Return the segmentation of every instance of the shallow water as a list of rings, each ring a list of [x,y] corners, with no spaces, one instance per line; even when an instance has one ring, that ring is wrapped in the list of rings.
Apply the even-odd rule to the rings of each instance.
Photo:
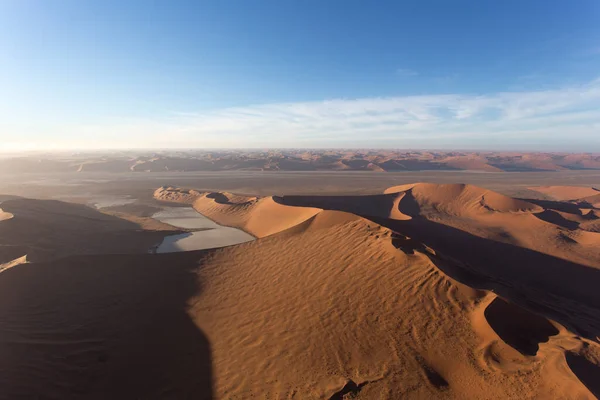
[[[222,247],[246,242],[256,239],[242,230],[230,227],[225,227],[218,224],[207,218],[190,207],[169,207],[153,215],[153,218],[160,221],[177,227],[189,229],[207,229],[202,231],[185,233],[166,237],[156,250],[157,253],[165,253],[197,250]]]

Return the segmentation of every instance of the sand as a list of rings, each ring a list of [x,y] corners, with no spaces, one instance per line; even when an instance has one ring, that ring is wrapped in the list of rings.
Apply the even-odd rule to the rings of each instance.
[[[268,150],[190,150],[183,152],[177,150],[145,151],[130,151],[126,156],[122,152],[66,153],[53,153],[0,156],[0,170],[11,174],[49,172],[54,173],[93,173],[104,172],[112,174],[212,171],[368,171],[378,172],[421,171],[479,171],[483,172],[566,171],[600,170],[600,155],[585,153],[576,154],[556,153],[442,151],[368,149],[342,150],[272,149]]]
[[[566,202],[516,199],[471,185],[418,183],[390,188],[384,193],[366,196],[249,196],[163,187],[154,192],[157,199],[189,205],[216,222],[246,230],[259,240],[219,249],[169,254],[81,255],[16,266],[0,273],[0,398],[33,397],[66,398],[295,398],[304,399],[487,398],[491,399],[588,398],[599,396],[600,334],[600,261],[598,233],[582,229],[581,224],[594,220],[596,209]]]
[[[0,272],[4,272],[3,271],[13,267],[27,262],[27,256],[23,256],[4,263],[0,263]]]
[[[0,222],[13,218],[13,214],[6,212],[1,209],[0,210]]]
[[[600,195],[600,191],[596,189],[588,187],[566,186],[541,186],[537,187],[530,187],[529,189],[545,194],[549,196],[554,200],[563,201],[575,200],[593,196]]]
[[[154,197],[159,200],[193,205],[196,210],[203,215],[213,220],[219,224],[239,228],[256,237],[261,238],[290,228],[304,221],[317,214],[320,210],[316,208],[306,207],[290,207],[279,204],[275,197],[260,198],[235,195],[228,193],[200,193],[196,191],[182,190],[174,188],[160,188],[154,193]]]
[[[150,218],[120,213],[103,213],[84,205],[52,200],[39,200],[22,198],[3,201],[2,206],[5,213],[9,213],[14,217],[0,221],[0,244],[7,246],[17,246],[24,247],[30,261],[42,261],[74,254],[145,253],[153,246],[161,242],[167,234],[182,233],[182,229],[173,227]]]

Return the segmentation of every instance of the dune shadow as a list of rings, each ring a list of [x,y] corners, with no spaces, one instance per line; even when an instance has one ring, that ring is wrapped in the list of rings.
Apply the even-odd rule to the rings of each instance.
[[[289,206],[310,207],[320,208],[330,210],[342,211],[352,213],[363,217],[372,216],[388,217],[397,196],[395,192],[394,194],[387,194],[363,196],[299,196],[295,195],[291,196],[273,197],[274,201],[280,204]]]
[[[566,361],[570,369],[595,397],[600,398],[600,367],[587,360],[585,357],[568,351],[565,355]]]
[[[3,210],[13,213],[15,217],[0,223],[0,242],[4,245],[23,246],[28,248],[28,258],[33,261],[45,261],[75,254],[103,254],[142,253],[146,251],[165,236],[164,231],[145,229],[138,223],[101,212],[85,205],[52,200],[38,200],[24,198],[2,202]]]
[[[570,230],[574,230],[579,227],[579,223],[575,221],[568,220],[556,212],[555,211],[546,209],[542,212],[536,213],[532,215],[543,221],[565,228]]]
[[[214,200],[216,203],[221,204],[231,204],[228,197],[222,193],[218,192],[207,193],[206,197]]]
[[[522,200],[539,206],[545,209],[549,209],[563,212],[576,215],[581,215],[580,207],[583,205],[566,202],[547,200],[530,199],[524,198],[518,200]]]
[[[23,265],[0,274],[0,386],[2,390],[1,398],[62,398],[127,399],[140,398],[147,399],[180,398],[213,399],[211,353],[208,339],[187,314],[188,300],[201,290],[195,271],[198,264],[199,252],[153,255],[78,256],[47,263]]]
[[[364,385],[365,384],[357,384],[352,380],[348,380],[346,384],[338,391],[329,397],[329,400],[342,400],[355,397],[358,395]]]
[[[492,328],[503,341],[523,354],[531,356],[535,356],[539,348],[539,344],[547,342],[551,336],[557,335],[560,331],[544,317],[537,315],[497,297],[485,309],[484,314],[487,321]]]

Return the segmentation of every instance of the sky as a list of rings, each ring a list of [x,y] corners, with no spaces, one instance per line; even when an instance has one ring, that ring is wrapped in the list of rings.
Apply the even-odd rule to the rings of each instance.
[[[600,0],[472,0],[369,1],[339,0],[223,0],[170,1],[0,0],[0,151],[62,149],[171,148],[359,148],[454,149],[600,152]]]

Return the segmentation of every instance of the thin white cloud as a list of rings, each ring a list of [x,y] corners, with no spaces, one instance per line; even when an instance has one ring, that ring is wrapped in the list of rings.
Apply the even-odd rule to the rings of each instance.
[[[220,109],[205,112],[172,114],[162,118],[65,127],[54,132],[48,144],[71,147],[120,147],[139,148],[162,147],[347,147],[355,146],[392,147],[404,146],[438,148],[441,140],[448,147],[467,148],[472,141],[478,143],[479,149],[490,138],[506,147],[518,148],[519,140],[523,138],[533,141],[551,137],[556,143],[590,143],[589,151],[599,151],[600,123],[600,79],[588,83],[554,90],[522,92],[506,92],[475,96],[462,94],[351,99],[336,99],[324,101],[270,104]],[[23,144],[28,145],[27,132],[23,132]],[[10,141],[14,144],[18,136],[13,136]]]

